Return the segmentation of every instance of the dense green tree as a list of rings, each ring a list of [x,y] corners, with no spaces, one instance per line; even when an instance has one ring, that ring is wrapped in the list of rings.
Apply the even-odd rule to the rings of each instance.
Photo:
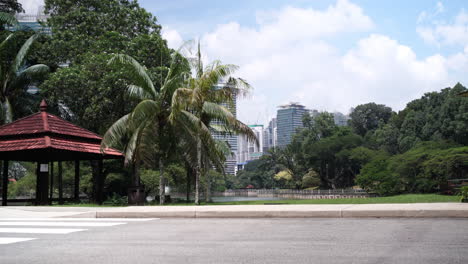
[[[387,123],[392,115],[392,109],[382,104],[368,103],[367,104],[359,105],[351,111],[350,116],[349,124],[352,128],[354,132],[361,136],[365,136],[367,132],[377,129],[379,127],[379,123]]]
[[[24,11],[23,7],[22,9],[22,4],[20,3],[16,0],[2,0],[0,3],[0,12],[12,14],[25,12]]]
[[[270,167],[268,159],[268,156],[264,156],[257,160],[250,161],[245,165],[243,170],[239,171],[237,174],[237,178],[239,179],[239,183],[241,188],[246,188],[246,186],[251,185],[255,187],[260,189],[265,188],[270,188],[275,187],[275,183],[273,177],[275,174],[274,168]]]
[[[468,99],[458,96],[459,93],[466,91],[465,87],[458,83],[452,88],[446,88],[439,92],[426,93],[422,98],[414,100],[408,104],[406,108],[398,114],[398,118],[394,119],[394,127],[399,128],[399,136],[398,141],[399,147],[402,152],[409,150],[419,142],[424,141],[445,139],[446,140],[452,140],[460,144],[468,145]]]
[[[389,195],[401,193],[421,193],[434,192],[440,190],[441,186],[445,185],[449,179],[465,178],[468,173],[468,147],[458,147],[452,143],[442,141],[436,142],[430,142],[422,142],[405,153],[389,157],[389,154],[376,155],[369,163],[365,165],[356,179],[357,183],[366,190],[376,192],[382,195]]]
[[[138,5],[137,1],[127,0],[80,0],[76,1],[62,0],[45,0],[45,12],[51,16],[47,21],[47,25],[52,29],[52,34],[47,42],[44,43],[43,50],[48,52],[41,53],[41,59],[45,61],[50,65],[59,65],[65,63],[73,64],[81,60],[80,55],[90,52],[97,53],[96,50],[103,52],[115,45],[115,48],[119,48],[121,43],[127,42],[141,35],[146,35],[153,34],[160,35],[160,26],[156,22],[156,18]],[[117,33],[118,36],[113,35],[110,39],[109,32]],[[119,50],[118,53],[126,53],[126,50]],[[103,42],[108,45],[102,46]]]

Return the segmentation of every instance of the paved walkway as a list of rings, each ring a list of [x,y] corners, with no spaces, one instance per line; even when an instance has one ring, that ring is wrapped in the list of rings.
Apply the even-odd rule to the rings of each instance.
[[[12,217],[25,218],[52,217],[72,217],[101,218],[159,218],[163,217],[174,218],[302,218],[325,217],[335,218],[358,217],[453,217],[468,218],[468,203],[418,203],[416,204],[353,204],[313,205],[234,205],[212,206],[140,206],[118,207],[37,207],[32,206],[14,207],[0,207],[0,218]]]

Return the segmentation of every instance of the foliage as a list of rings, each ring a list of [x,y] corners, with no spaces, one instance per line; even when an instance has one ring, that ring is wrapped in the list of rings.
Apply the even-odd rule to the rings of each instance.
[[[215,170],[211,169],[212,170],[208,170],[204,177],[201,180],[202,184],[206,186],[208,182],[206,181],[210,181],[209,187],[210,189],[216,192],[222,192],[226,190],[226,187],[225,178],[223,174]],[[205,187],[208,188],[208,187],[209,186]]]
[[[32,172],[28,171],[25,176],[21,178],[15,182],[10,182],[8,188],[8,196],[11,197],[19,197],[23,196],[28,197],[32,196],[33,197],[36,190],[36,176],[34,172]]]
[[[0,12],[1,12],[12,14],[25,12],[24,11],[23,7],[22,9],[22,4],[20,3],[16,0],[2,0],[2,2],[0,4]]]
[[[316,187],[320,185],[320,178],[317,172],[316,172],[312,169],[311,169],[303,176],[302,181],[302,187],[305,188]]]
[[[175,125],[183,130],[185,134],[189,135],[184,142],[193,151],[185,148],[187,160],[194,169],[195,173],[195,203],[199,205],[199,181],[210,167],[215,167],[220,171],[224,171],[224,162],[230,153],[229,143],[214,140],[212,133],[217,132],[222,135],[229,134],[238,134],[245,135],[247,139],[258,144],[258,140],[253,131],[234,116],[232,112],[236,98],[249,92],[250,86],[244,79],[232,77],[232,74],[237,70],[238,66],[227,64],[222,64],[219,60],[204,66],[201,58],[200,43],[198,43],[197,55],[192,61],[192,69],[195,74],[186,80],[183,87],[176,90],[172,99],[170,121]],[[206,199],[210,202],[210,188],[208,184]]]
[[[467,91],[465,87],[458,83],[452,88],[447,88],[439,92],[426,93],[422,98],[410,102],[404,110],[399,113],[397,118],[393,122],[395,127],[399,128],[400,134],[398,140],[400,150],[403,152],[411,148],[421,141],[435,141],[443,139],[447,140],[451,140],[459,144],[468,145],[468,100],[457,95],[463,91]]]
[[[31,35],[23,42],[24,33],[20,31],[19,32],[7,33],[5,38],[0,43],[0,124],[12,122],[15,116],[15,109],[19,108],[27,97],[31,97],[27,92],[29,85],[34,83],[43,79],[49,71],[49,67],[43,64],[29,65],[26,60],[29,54],[31,48],[38,35]]]
[[[107,199],[105,203],[106,205],[109,204],[113,206],[120,206],[127,205],[128,198],[126,196],[122,196],[116,193],[112,193],[112,195]]]
[[[47,20],[47,24],[52,30],[52,35],[44,44],[42,50],[47,52],[40,53],[39,59],[48,62],[48,64],[57,66],[64,63],[68,63],[72,65],[80,62],[82,54],[89,53],[97,54],[103,52],[127,52],[123,48],[124,44],[141,35],[147,35],[151,34],[160,35],[160,26],[156,22],[156,18],[144,9],[140,7],[136,1],[122,0],[95,0],[79,1],[57,0],[45,0],[45,10],[51,17]]]
[[[249,185],[253,185],[256,188],[271,188],[275,186],[275,182],[274,182],[273,178],[275,174],[274,170],[270,170],[269,166],[268,161],[265,156],[257,160],[250,161],[245,165],[243,170],[242,170],[237,173],[237,177],[239,182],[238,188],[244,188]]]
[[[359,105],[353,109],[350,115],[351,119],[350,119],[349,123],[354,132],[361,136],[365,136],[368,132],[373,130],[379,127],[379,123],[386,123],[390,118],[392,114],[392,109],[382,104],[368,103],[367,104]]]
[[[460,190],[461,198],[461,202],[468,202],[468,186],[464,186],[463,187],[462,186]]]
[[[369,191],[373,191],[381,195],[389,195],[401,193],[422,193],[435,192],[450,179],[466,177],[468,169],[468,147],[450,147],[450,145],[443,142],[423,142],[407,152],[390,157],[383,155],[375,157],[372,161],[365,165],[356,179],[357,184]]]

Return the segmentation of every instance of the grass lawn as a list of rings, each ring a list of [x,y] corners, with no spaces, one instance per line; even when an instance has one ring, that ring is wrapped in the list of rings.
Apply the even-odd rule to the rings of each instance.
[[[273,203],[278,204],[367,204],[390,203],[426,203],[449,202],[459,202],[461,197],[459,196],[453,196],[434,194],[403,194],[405,195],[400,195],[384,197],[362,198],[350,198],[328,199],[293,200],[262,201],[251,201],[231,202],[213,203],[213,205],[242,205],[269,204]]]
[[[400,195],[384,197],[364,198],[351,198],[329,199],[320,199],[298,200],[267,200],[247,201],[231,202],[203,203],[200,205],[252,205],[275,204],[373,204],[396,203],[427,203],[460,202],[460,196],[453,196],[434,194],[403,194],[405,195]],[[76,207],[122,207],[126,205],[116,205],[108,204],[100,205],[85,203],[81,204],[75,204],[55,205],[53,206]],[[193,203],[179,202],[181,203],[174,203],[168,204],[165,206],[193,206]],[[153,206],[159,206],[158,204]]]

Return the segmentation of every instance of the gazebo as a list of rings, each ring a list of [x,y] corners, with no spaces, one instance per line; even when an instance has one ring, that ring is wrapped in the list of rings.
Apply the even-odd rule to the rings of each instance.
[[[106,149],[102,152],[100,146],[102,137],[94,133],[47,112],[47,103],[42,99],[39,112],[17,120],[11,123],[0,126],[0,160],[3,160],[2,206],[7,206],[9,161],[20,161],[37,162],[37,178],[35,204],[44,205],[52,202],[53,191],[53,162],[58,162],[58,202],[63,204],[62,167],[61,161],[75,161],[74,193],[74,200],[79,200],[80,160],[98,161],[99,173],[96,182],[99,186],[96,190],[102,190],[103,185],[102,168],[103,159],[118,159],[123,158],[123,154],[113,148]],[[101,193],[97,194],[102,197]]]

